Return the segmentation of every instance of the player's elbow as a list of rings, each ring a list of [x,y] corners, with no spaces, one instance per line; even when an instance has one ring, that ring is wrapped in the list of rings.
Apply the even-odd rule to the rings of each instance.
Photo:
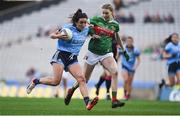
[[[168,59],[170,55],[168,54],[164,51],[162,54],[162,57],[166,59],[167,57]]]
[[[52,39],[56,39],[57,37],[53,34],[51,34],[50,37]]]
[[[59,38],[58,37],[58,34],[56,33],[52,33],[51,35],[50,33],[50,38],[55,39]]]
[[[77,78],[77,81],[79,84],[86,83],[86,80],[84,76],[83,75],[79,75]]]

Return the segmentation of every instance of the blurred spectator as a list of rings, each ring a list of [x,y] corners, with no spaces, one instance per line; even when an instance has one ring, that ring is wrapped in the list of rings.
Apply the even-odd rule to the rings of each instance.
[[[155,23],[162,23],[163,21],[161,18],[160,14],[157,12],[157,14],[152,16],[152,22]]]
[[[140,0],[113,0],[113,5],[114,3],[115,9],[116,11],[121,9],[122,8],[126,8],[132,6],[130,5],[135,5],[139,3],[140,2],[142,1]]]
[[[115,16],[115,20],[119,23],[134,23],[135,21],[134,15],[131,13],[130,12],[128,17],[126,16],[125,16],[124,12],[121,12]]]
[[[31,35],[30,35],[24,39],[27,41],[31,41],[33,39]]]
[[[148,12],[146,12],[144,18],[144,23],[150,23],[151,22],[151,18]]]
[[[137,0],[125,0],[127,1],[129,5],[134,5],[139,3],[141,1]]]
[[[43,29],[44,28],[40,27],[39,26],[38,31],[36,35],[38,37],[42,37],[43,35]]]
[[[22,38],[18,38],[16,41],[17,44],[21,44],[23,40]]]
[[[128,18],[127,21],[129,23],[134,23],[135,21],[134,15],[131,13],[130,13]]]
[[[173,15],[170,13],[169,13],[165,20],[167,23],[174,23],[175,21]]]
[[[5,46],[8,48],[10,48],[12,45],[12,41],[8,41],[10,42],[7,42]]]
[[[115,20],[120,23],[125,23],[127,21],[124,13],[122,12],[120,12],[118,16],[117,14],[115,17]]]
[[[149,15],[148,11],[147,13],[146,11],[144,18],[144,23],[161,23],[165,22],[170,23],[174,23],[175,21],[175,20],[172,14],[169,13],[167,17],[165,16],[167,15],[163,15],[161,16],[158,11],[156,15]]]
[[[45,30],[45,36],[49,36],[50,34],[50,29],[48,28],[46,29]]]
[[[31,79],[32,81],[32,78],[40,78],[41,77],[41,73],[33,67],[31,67],[27,70],[26,75],[27,79],[28,77],[28,83]]]
[[[116,11],[122,9],[120,8],[124,7],[124,5],[123,0],[113,0],[113,3]]]

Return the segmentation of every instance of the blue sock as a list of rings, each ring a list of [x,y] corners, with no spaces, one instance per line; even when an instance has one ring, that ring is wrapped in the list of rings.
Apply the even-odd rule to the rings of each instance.
[[[84,101],[86,105],[87,105],[89,101],[89,97],[84,97]]]
[[[34,85],[40,84],[39,79],[35,79],[32,81],[36,84]]]

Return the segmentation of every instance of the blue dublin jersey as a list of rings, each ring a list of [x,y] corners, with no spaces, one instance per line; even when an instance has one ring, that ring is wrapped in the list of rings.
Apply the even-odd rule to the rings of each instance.
[[[167,63],[168,65],[175,62],[180,62],[180,41],[178,44],[174,44],[171,42],[170,42],[165,46],[165,50],[167,53],[172,55],[173,56],[167,59]]]
[[[127,53],[129,56],[129,60],[127,61],[124,55],[123,56],[121,49],[120,52],[119,52],[121,56],[121,61],[122,65],[126,67],[130,70],[135,70],[133,68],[136,61],[136,59],[140,54],[140,50],[134,47],[133,49],[130,49],[126,47],[125,49]]]
[[[84,43],[87,37],[89,30],[89,29],[90,28],[86,27],[81,31],[80,31],[72,24],[66,24],[61,28],[67,28],[71,30],[73,34],[72,37],[72,39],[68,40],[59,39],[57,43],[57,50],[69,52],[74,54],[77,55],[79,54],[80,50]]]

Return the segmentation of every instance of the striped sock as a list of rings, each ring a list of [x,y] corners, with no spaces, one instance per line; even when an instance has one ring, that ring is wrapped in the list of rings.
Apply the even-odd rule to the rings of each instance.
[[[84,97],[84,101],[86,105],[87,105],[89,101],[89,97]]]

